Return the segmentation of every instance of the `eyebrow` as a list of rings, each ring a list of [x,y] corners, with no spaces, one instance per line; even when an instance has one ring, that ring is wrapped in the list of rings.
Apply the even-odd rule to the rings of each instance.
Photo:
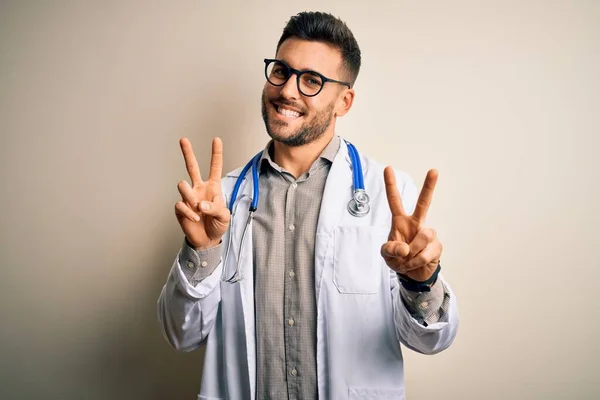
[[[282,58],[283,59],[277,59],[284,62],[287,64],[291,67],[300,71],[301,72],[313,72],[318,73],[324,76],[326,75],[314,69],[310,68],[299,69],[292,66],[290,62]]]

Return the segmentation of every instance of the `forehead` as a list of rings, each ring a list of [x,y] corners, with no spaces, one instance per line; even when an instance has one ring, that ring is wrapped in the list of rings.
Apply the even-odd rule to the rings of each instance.
[[[339,68],[342,62],[341,52],[332,46],[321,42],[308,41],[296,38],[289,38],[282,43],[277,53],[276,58],[286,62],[293,68],[300,70],[308,69],[313,70],[333,79],[339,78]]]

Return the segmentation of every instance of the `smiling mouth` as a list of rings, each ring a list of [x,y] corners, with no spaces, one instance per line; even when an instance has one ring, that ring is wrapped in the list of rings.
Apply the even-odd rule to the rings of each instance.
[[[294,110],[282,105],[274,104],[273,102],[273,106],[276,112],[280,115],[289,118],[298,118],[304,115],[304,114],[298,111]]]

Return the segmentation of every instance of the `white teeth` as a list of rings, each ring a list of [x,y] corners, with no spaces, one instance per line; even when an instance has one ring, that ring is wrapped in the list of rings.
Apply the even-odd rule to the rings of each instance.
[[[280,106],[279,108],[278,106],[278,113],[279,113],[287,117],[298,117],[301,115],[298,112],[286,109]]]

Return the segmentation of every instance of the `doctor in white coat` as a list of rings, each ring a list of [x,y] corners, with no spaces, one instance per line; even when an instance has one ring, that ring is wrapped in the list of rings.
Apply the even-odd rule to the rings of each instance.
[[[270,163],[296,185],[326,151],[336,144],[331,162],[321,160],[328,169],[322,192],[313,194],[319,208],[314,235],[311,286],[315,345],[313,362],[304,369],[289,368],[286,354],[281,361],[285,374],[284,379],[264,375],[265,354],[257,350],[257,327],[265,317],[256,312],[258,289],[255,252],[258,246],[270,245],[254,239],[256,227],[249,215],[252,202],[256,196],[275,196],[266,185],[261,168],[256,192],[252,170],[243,176],[236,198],[231,196],[242,171],[242,167],[222,177],[222,144],[219,138],[213,139],[210,177],[203,181],[189,140],[183,138],[180,142],[191,183],[181,182],[177,185],[183,199],[174,208],[186,239],[173,264],[158,301],[158,317],[166,339],[176,350],[189,351],[206,346],[199,399],[250,399],[271,397],[257,388],[276,386],[278,378],[286,398],[351,399],[405,399],[401,344],[422,354],[435,354],[450,346],[457,332],[458,316],[455,296],[440,272],[442,246],[433,228],[425,226],[425,217],[433,196],[438,172],[430,170],[420,193],[406,173],[382,165],[363,155],[359,155],[365,190],[370,198],[369,211],[365,216],[353,216],[347,208],[357,184],[354,172],[358,168],[347,143],[335,134],[335,121],[350,110],[355,94],[353,86],[360,64],[360,52],[352,34],[344,23],[328,14],[306,12],[291,18],[279,42],[275,59],[266,60],[266,81],[262,99],[263,115],[271,141],[263,153],[261,162]],[[301,370],[314,374],[314,395],[303,395]],[[289,330],[288,319],[280,322]],[[267,265],[274,269],[287,266]]]

